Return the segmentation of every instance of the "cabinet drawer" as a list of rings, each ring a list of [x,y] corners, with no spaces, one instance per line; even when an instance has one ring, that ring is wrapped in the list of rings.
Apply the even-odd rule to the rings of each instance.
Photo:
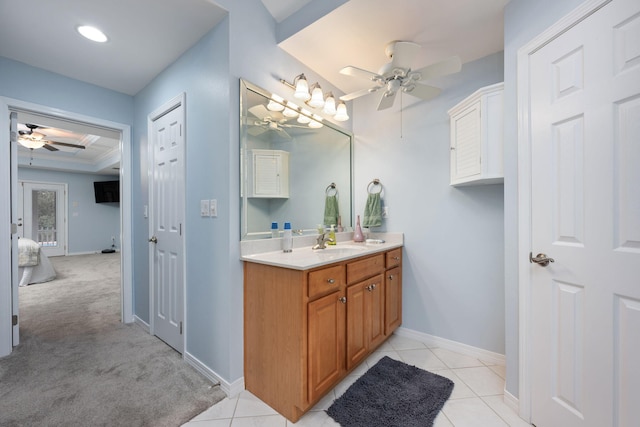
[[[381,254],[373,256],[361,260],[352,262],[347,265],[347,283],[353,283],[364,279],[370,277],[383,271],[385,267],[384,262],[384,254]]]
[[[320,270],[310,272],[308,278],[308,290],[309,298],[312,299],[338,289],[344,282],[344,278],[345,274],[343,265],[339,265],[337,266],[331,267]]]
[[[402,256],[402,248],[397,248],[386,253],[386,269],[391,268],[397,266],[401,264]]]

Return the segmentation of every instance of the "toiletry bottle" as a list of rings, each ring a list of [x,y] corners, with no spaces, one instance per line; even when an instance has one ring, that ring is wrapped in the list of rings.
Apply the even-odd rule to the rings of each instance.
[[[336,241],[335,226],[333,223],[329,232],[329,236],[330,240],[326,243],[329,245],[336,245]]]
[[[356,242],[364,242],[364,237],[360,224],[360,217],[358,214],[357,219],[357,221],[355,230],[353,236],[353,241]]]
[[[344,230],[344,229],[341,222],[341,216],[338,216],[338,220],[337,229],[338,232],[343,232]]]
[[[292,247],[293,243],[291,225],[289,222],[285,222],[284,225],[283,237],[282,242],[282,246],[283,252],[292,252]]]
[[[279,238],[278,223],[276,222],[272,222],[271,225],[271,237],[274,238]]]

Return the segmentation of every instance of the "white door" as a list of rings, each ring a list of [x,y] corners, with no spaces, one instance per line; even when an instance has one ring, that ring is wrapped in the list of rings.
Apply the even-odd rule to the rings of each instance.
[[[151,304],[152,312],[152,333],[182,354],[184,345],[183,339],[184,249],[183,244],[184,204],[184,103],[152,120],[149,138],[152,157],[152,169],[150,179],[150,199],[151,207],[150,216],[151,235],[150,239],[152,298]]]
[[[636,0],[614,0],[530,56],[532,249],[534,258],[539,252],[556,261],[547,265],[531,263],[531,421],[538,427],[610,426],[625,427],[637,426],[640,419],[640,3]]]
[[[11,231],[11,284],[12,306],[12,344],[15,348],[19,343],[19,292],[18,261],[18,237],[20,237],[20,231],[22,228],[22,220],[18,211],[17,202],[19,191],[16,191],[17,173],[17,137],[18,133],[17,124],[17,112],[10,112],[10,119],[10,183],[11,193],[10,197],[12,230]]]
[[[20,182],[23,190],[23,226],[22,235],[39,243],[47,256],[61,256],[66,254],[66,185],[37,182]]]

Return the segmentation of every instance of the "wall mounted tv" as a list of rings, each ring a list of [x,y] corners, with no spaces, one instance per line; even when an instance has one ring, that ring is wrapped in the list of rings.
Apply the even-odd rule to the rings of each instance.
[[[96,203],[111,203],[120,201],[119,192],[119,180],[111,181],[94,182],[94,190]]]

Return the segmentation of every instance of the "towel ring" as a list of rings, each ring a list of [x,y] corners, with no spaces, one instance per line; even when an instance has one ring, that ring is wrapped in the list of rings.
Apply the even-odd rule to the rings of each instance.
[[[377,179],[373,179],[368,185],[367,188],[367,192],[370,194],[374,194],[381,193],[383,189],[383,187],[379,179],[375,178]],[[379,186],[379,191],[375,192],[373,190],[377,187],[375,186]]]
[[[333,196],[338,194],[338,191],[335,183],[331,183],[326,189],[325,192],[327,196]],[[331,193],[333,189],[333,193],[331,195]]]

